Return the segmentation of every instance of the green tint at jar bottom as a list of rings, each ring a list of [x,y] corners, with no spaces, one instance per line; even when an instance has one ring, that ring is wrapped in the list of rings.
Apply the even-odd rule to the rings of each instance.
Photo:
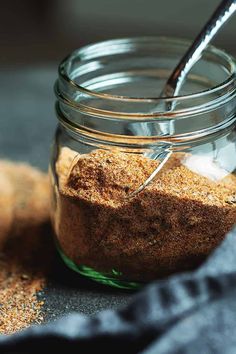
[[[100,283],[114,287],[132,290],[136,290],[141,288],[144,284],[145,283],[131,282],[123,280],[120,279],[121,275],[121,273],[113,269],[111,270],[111,274],[100,272],[97,271],[92,268],[82,265],[77,265],[65,255],[57,243],[57,248],[61,257],[66,265],[71,269],[76,272],[93,280]]]

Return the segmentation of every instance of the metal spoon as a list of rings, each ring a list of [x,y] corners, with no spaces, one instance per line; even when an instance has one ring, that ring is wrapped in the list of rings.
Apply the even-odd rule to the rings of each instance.
[[[166,83],[160,96],[161,97],[172,97],[177,96],[189,72],[195,63],[200,59],[202,54],[204,50],[220,29],[227,20],[232,16],[236,9],[236,0],[223,0],[214,12],[208,21],[197,36],[189,48],[171,74]],[[136,190],[132,193],[127,196],[128,198],[132,197],[136,195],[143,190],[146,186],[150,184],[153,179],[162,168],[172,155],[172,151],[169,150],[161,154],[163,156],[158,156],[159,158],[162,157],[162,161],[154,171],[144,183]],[[168,111],[173,109],[173,104],[170,104],[166,107]]]
[[[206,47],[209,43],[215,36],[220,29],[231,16],[232,16],[236,9],[236,0],[223,0],[205,25],[195,39],[192,44],[177,65],[168,79],[162,92],[161,97],[170,97],[177,96],[189,72],[195,63],[200,59],[203,52]]]

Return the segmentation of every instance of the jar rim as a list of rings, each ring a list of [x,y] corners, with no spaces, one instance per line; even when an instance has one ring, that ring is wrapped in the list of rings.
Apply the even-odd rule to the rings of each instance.
[[[212,45],[208,45],[204,52],[216,55],[219,58],[228,63],[230,70],[230,74],[228,78],[219,84],[201,91],[196,92],[183,95],[179,95],[171,97],[135,97],[111,94],[91,90],[82,86],[75,82],[65,70],[66,65],[75,58],[79,58],[82,63],[85,57],[93,58],[99,49],[106,47],[107,49],[116,49],[120,46],[125,46],[131,43],[134,44],[151,43],[163,42],[176,45],[183,45],[188,46],[192,43],[188,39],[160,36],[145,36],[143,37],[134,37],[115,39],[102,41],[84,46],[74,51],[62,60],[58,69],[59,77],[61,78],[75,89],[76,89],[80,92],[89,96],[105,99],[126,102],[154,102],[152,103],[164,102],[169,103],[174,100],[179,102],[189,99],[193,99],[209,95],[215,94],[230,87],[234,83],[236,75],[236,62],[233,56],[218,48]]]

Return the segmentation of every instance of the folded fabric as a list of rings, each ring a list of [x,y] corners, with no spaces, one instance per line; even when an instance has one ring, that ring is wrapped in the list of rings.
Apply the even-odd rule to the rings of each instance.
[[[75,313],[69,315],[49,324],[38,326],[34,326],[22,332],[9,336],[0,336],[0,353],[33,353],[45,351],[64,353],[94,353],[100,351],[104,353],[118,352],[152,354],[188,353],[195,354],[219,353],[229,354],[236,353],[236,228],[225,238],[225,240],[200,268],[195,271],[176,275],[149,285],[142,291],[135,295],[129,304],[118,310],[105,310],[93,316],[87,316]]]

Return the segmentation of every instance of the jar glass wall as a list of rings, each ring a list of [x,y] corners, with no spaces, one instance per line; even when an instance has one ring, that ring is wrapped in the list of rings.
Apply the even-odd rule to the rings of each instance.
[[[53,213],[52,217],[58,249],[67,265],[78,272],[98,281],[115,286],[134,288],[145,282],[176,272],[195,268],[219,244],[236,221],[236,136],[235,128],[236,100],[235,63],[232,57],[210,46],[189,75],[178,97],[157,99],[169,74],[188,46],[189,42],[164,38],[137,38],[103,42],[80,49],[64,60],[59,67],[59,78],[55,86],[57,98],[56,110],[59,121],[52,154],[51,169]],[[135,193],[155,171],[157,176],[140,192]]]

